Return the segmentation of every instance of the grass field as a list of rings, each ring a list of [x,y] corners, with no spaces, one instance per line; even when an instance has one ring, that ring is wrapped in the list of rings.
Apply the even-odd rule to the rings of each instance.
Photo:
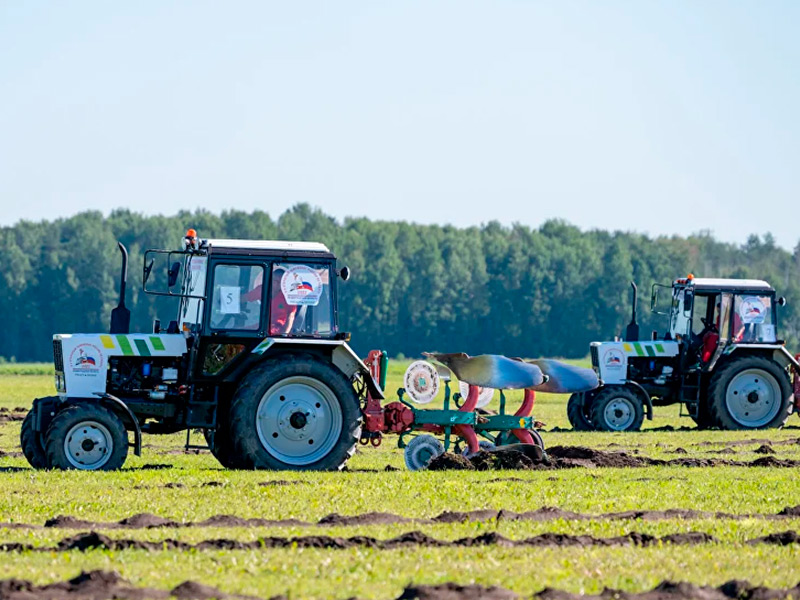
[[[18,577],[41,583],[62,580],[88,569],[115,570],[137,585],[168,589],[189,578],[233,593],[321,598],[396,598],[409,583],[455,582],[499,585],[528,596],[548,586],[575,592],[597,593],[607,586],[633,591],[645,591],[664,579],[716,585],[734,578],[772,587],[790,587],[800,582],[800,545],[746,544],[748,540],[771,533],[800,528],[800,518],[752,517],[738,520],[718,518],[643,520],[606,519],[531,521],[484,520],[459,523],[403,523],[341,526],[173,527],[142,529],[98,529],[112,539],[197,542],[223,538],[245,542],[269,536],[368,536],[384,540],[415,530],[443,541],[496,532],[515,541],[550,532],[606,538],[636,532],[658,536],[689,531],[710,533],[718,541],[691,546],[660,544],[649,547],[406,547],[393,550],[366,548],[330,549],[295,547],[242,550],[110,550],[27,552],[0,552],[0,577]],[[623,510],[676,508],[768,515],[800,503],[799,469],[761,467],[577,469],[555,471],[407,472],[391,437],[379,449],[359,449],[344,473],[236,472],[223,470],[209,454],[182,454],[183,436],[146,437],[142,458],[130,456],[124,470],[116,473],[32,472],[18,452],[19,421],[0,422],[0,523],[40,524],[60,514],[92,521],[116,521],[143,511],[182,522],[195,522],[223,513],[247,518],[296,519],[313,523],[333,512],[349,516],[378,510],[406,517],[431,518],[445,511],[489,509],[522,512],[549,506],[595,515]],[[577,433],[547,429],[569,429],[565,411],[566,397],[540,394],[534,415],[547,424],[543,435],[547,445],[580,445],[668,459],[683,456],[756,459],[761,440],[770,440],[778,458],[800,459],[800,419],[793,415],[784,431],[733,432],[681,430],[694,424],[678,415],[677,407],[657,409],[655,421],[645,423],[646,429],[674,426],[676,431],[645,431],[632,434]],[[34,397],[52,394],[52,373],[48,365],[0,365],[0,408],[28,407]],[[0,527],[0,544],[19,542],[47,548],[86,529]],[[392,364],[388,391],[399,387],[405,364]]]

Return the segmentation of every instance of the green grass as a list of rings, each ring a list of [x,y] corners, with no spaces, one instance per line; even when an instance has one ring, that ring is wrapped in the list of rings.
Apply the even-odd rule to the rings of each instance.
[[[53,375],[54,371],[54,366],[50,363],[0,363],[0,377],[8,375]]]
[[[368,511],[387,511],[411,517],[431,517],[445,510],[502,509],[525,511],[548,505],[592,514],[632,509],[686,508],[737,513],[772,513],[800,503],[800,480],[795,469],[714,467],[710,468],[582,469],[534,472],[385,472],[386,465],[403,469],[402,453],[390,436],[379,449],[359,449],[344,473],[236,472],[223,470],[209,455],[176,455],[185,438],[180,435],[146,437],[142,458],[130,456],[125,469],[117,473],[33,472],[21,457],[0,457],[0,522],[40,523],[56,515],[67,514],[90,520],[115,520],[143,511],[182,521],[198,521],[218,513],[277,519],[291,517],[313,521],[333,512],[350,515]],[[293,597],[332,598],[394,598],[406,584],[451,581],[500,585],[526,595],[547,586],[596,593],[606,586],[640,592],[667,578],[716,585],[734,577],[773,587],[795,585],[800,579],[800,547],[746,546],[745,540],[785,529],[800,530],[800,520],[729,520],[495,522],[456,524],[405,524],[357,527],[195,528],[104,531],[108,536],[153,540],[172,538],[191,542],[220,537],[250,540],[267,535],[368,535],[383,539],[416,529],[443,540],[471,536],[495,529],[510,539],[520,539],[548,531],[606,537],[637,531],[659,536],[680,531],[704,531],[715,536],[720,543],[692,547],[523,549],[498,547],[450,549],[413,548],[393,551],[284,549],[255,551],[115,552],[2,554],[2,576],[27,578],[42,583],[73,576],[83,568],[115,569],[134,583],[167,589],[189,578],[232,592],[268,596],[291,591]],[[758,444],[732,447],[737,454],[717,454],[727,442],[765,438],[775,442],[800,438],[800,419],[793,415],[786,430],[753,432],[647,431],[631,434],[544,432],[545,443],[615,449],[663,458],[676,458],[675,448],[684,448],[690,456],[753,460]],[[0,365],[0,407],[28,406],[34,397],[53,394],[52,377],[45,367],[30,367],[37,374],[23,375],[27,365]],[[44,529],[0,529],[0,542],[18,541],[47,547],[76,531]],[[564,396],[539,394],[534,414],[550,428],[568,428]],[[19,422],[0,424],[0,451],[18,452]],[[677,407],[658,408],[652,426],[692,426],[691,419],[679,418]],[[398,387],[406,364],[392,364],[387,389],[391,394]],[[800,444],[774,445],[778,457],[800,459]],[[259,486],[267,480],[299,481],[297,486]],[[512,393],[508,405],[515,406],[520,397]],[[159,470],[142,468],[158,464],[171,467]],[[180,483],[184,487],[168,489],[166,483]],[[509,476],[523,481],[495,481]]]

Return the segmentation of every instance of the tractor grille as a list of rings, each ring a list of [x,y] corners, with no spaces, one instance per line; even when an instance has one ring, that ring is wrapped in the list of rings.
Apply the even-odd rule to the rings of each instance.
[[[598,348],[597,346],[591,344],[590,349],[592,364],[595,367],[599,367]]]
[[[62,347],[62,340],[53,340],[53,351],[55,371],[64,372],[64,365]]]

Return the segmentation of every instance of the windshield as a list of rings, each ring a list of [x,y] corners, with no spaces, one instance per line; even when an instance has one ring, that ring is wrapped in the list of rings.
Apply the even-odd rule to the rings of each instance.
[[[299,335],[317,337],[329,336],[333,331],[333,316],[330,279],[330,265],[286,263],[273,264],[270,286],[270,323],[269,332],[270,336]]]
[[[773,306],[773,297],[765,295],[736,295],[734,303],[732,339],[737,343],[776,343],[776,331]]]
[[[185,296],[204,296],[207,266],[207,257],[189,255],[186,259],[183,271],[184,277],[181,292],[183,296],[180,307],[179,322],[182,329],[185,324],[199,324],[201,321],[201,317],[203,309],[203,300],[199,298],[190,298]]]
[[[684,307],[684,298],[685,288],[675,290],[673,297],[670,320],[670,333],[675,340],[679,336],[684,337],[688,334],[690,326],[690,315],[685,312]]]

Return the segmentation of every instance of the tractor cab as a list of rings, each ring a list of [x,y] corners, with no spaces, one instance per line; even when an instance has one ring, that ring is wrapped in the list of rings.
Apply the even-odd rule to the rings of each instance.
[[[676,279],[671,288],[671,301],[667,310],[660,309],[658,302],[661,284],[654,284],[651,305],[652,311],[669,316],[669,326],[665,339],[679,341],[690,362],[698,355],[703,368],[711,368],[722,353],[733,345],[778,344],[775,306],[786,304],[784,299],[775,297],[775,290],[767,282],[760,280],[695,278],[690,275],[686,278]]]
[[[336,258],[324,244],[313,242],[265,241],[218,239],[199,240],[193,230],[188,230],[182,251],[148,250],[145,254],[144,271],[145,291],[158,295],[176,296],[180,298],[177,317],[168,327],[169,332],[181,332],[190,337],[200,358],[193,366],[194,379],[216,378],[237,365],[238,359],[261,353],[262,347],[276,343],[331,342],[340,344],[347,336],[339,334],[336,305],[337,277],[349,278],[348,268],[336,269]],[[153,278],[153,285],[148,284],[155,262],[161,263],[161,279]],[[154,331],[161,326],[157,322]]]

